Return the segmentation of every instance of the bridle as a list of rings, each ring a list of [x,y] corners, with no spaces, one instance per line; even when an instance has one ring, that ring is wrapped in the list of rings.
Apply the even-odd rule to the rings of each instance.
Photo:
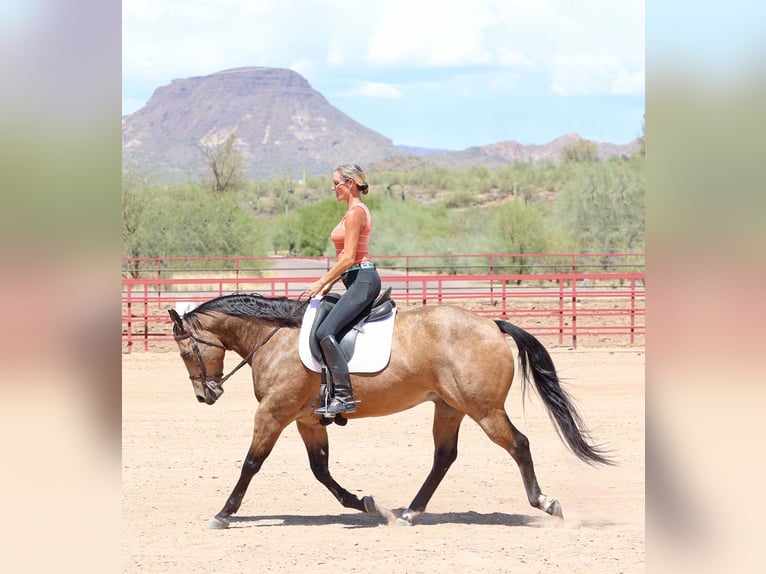
[[[200,369],[200,373],[195,375],[189,375],[189,378],[193,381],[199,380],[206,387],[212,391],[222,392],[222,384],[247,363],[260,348],[266,344],[285,323],[281,323],[276,326],[245,356],[241,362],[226,375],[222,373],[217,373],[207,374],[198,343],[222,349],[225,351],[229,349],[222,344],[206,340],[195,335],[189,330],[185,330],[179,334],[174,333],[174,338],[176,342],[190,338],[192,341],[192,349],[197,359]]]

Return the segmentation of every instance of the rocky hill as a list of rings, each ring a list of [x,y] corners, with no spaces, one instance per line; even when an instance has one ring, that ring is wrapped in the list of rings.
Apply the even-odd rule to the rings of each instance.
[[[199,145],[207,141],[219,141],[236,132],[237,149],[243,158],[247,177],[261,179],[281,175],[326,174],[339,164],[351,159],[366,165],[401,153],[388,138],[363,126],[334,107],[301,76],[289,70],[270,68],[240,68],[220,72],[206,76],[175,80],[169,85],[158,88],[144,107],[123,119],[122,132],[123,166],[152,172],[160,180],[197,179],[208,172]]]
[[[578,134],[569,134],[560,137],[549,143],[540,145],[532,144],[521,144],[515,141],[506,141],[488,145],[468,148],[462,151],[444,152],[431,155],[427,158],[428,162],[443,167],[468,167],[476,165],[481,165],[489,167],[498,167],[516,161],[535,161],[545,159],[559,160],[564,149],[583,139]],[[596,142],[598,158],[603,159],[615,156],[628,156],[641,150],[638,139],[626,145]]]
[[[544,158],[559,159],[563,148],[581,139],[575,134],[565,135],[545,145],[524,145],[512,140],[458,151],[433,150],[395,145],[390,139],[360,124],[333,106],[300,75],[290,70],[258,67],[248,67],[222,71],[206,76],[179,79],[157,89],[144,107],[122,119],[122,148],[123,168],[148,172],[158,181],[198,180],[209,174],[200,145],[224,140],[233,134],[238,152],[244,160],[245,176],[250,179],[265,179],[286,174],[296,180],[306,175],[325,175],[341,162],[354,161],[366,166],[431,165],[446,167],[466,167],[476,165],[496,167],[515,161],[538,160]],[[597,143],[599,156],[629,155],[640,148],[637,140],[627,145]]]

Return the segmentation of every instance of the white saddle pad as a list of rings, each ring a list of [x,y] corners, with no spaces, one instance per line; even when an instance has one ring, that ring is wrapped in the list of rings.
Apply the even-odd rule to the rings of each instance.
[[[349,373],[368,373],[381,371],[389,364],[393,331],[397,307],[386,317],[370,323],[364,323],[357,335],[354,354],[349,363]],[[312,355],[309,344],[312,327],[320,299],[316,298],[311,300],[304,316],[299,338],[299,354],[304,365],[312,371],[321,372],[322,365]]]

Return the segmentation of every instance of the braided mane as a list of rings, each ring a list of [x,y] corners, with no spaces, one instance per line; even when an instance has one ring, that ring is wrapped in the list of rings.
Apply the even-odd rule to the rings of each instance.
[[[211,315],[217,313],[243,318],[252,317],[280,322],[289,327],[297,327],[301,325],[308,300],[302,301],[291,299],[287,297],[267,297],[257,294],[236,293],[219,297],[206,302],[184,315],[184,319],[193,325],[199,322],[196,315]]]

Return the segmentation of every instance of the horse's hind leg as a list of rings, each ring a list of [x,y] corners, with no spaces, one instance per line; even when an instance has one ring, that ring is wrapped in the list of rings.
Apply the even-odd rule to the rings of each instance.
[[[519,467],[528,499],[531,505],[544,511],[553,516],[563,518],[563,512],[558,501],[543,494],[537,482],[527,437],[523,434],[512,424],[504,410],[495,410],[477,422],[493,442],[499,445],[509,452]]]
[[[326,427],[316,424],[316,419],[310,423],[297,421],[298,431],[306,447],[312,472],[318,481],[326,487],[344,507],[377,514],[378,510],[371,497],[358,498],[340,486],[332,477],[329,471],[328,461],[329,455],[329,442]]]
[[[434,455],[432,468],[424,483],[407,509],[403,511],[397,523],[404,525],[412,525],[413,520],[424,512],[428,503],[450,467],[457,457],[458,451],[457,447],[459,427],[465,415],[461,412],[438,400],[435,405],[435,413],[433,425]]]

